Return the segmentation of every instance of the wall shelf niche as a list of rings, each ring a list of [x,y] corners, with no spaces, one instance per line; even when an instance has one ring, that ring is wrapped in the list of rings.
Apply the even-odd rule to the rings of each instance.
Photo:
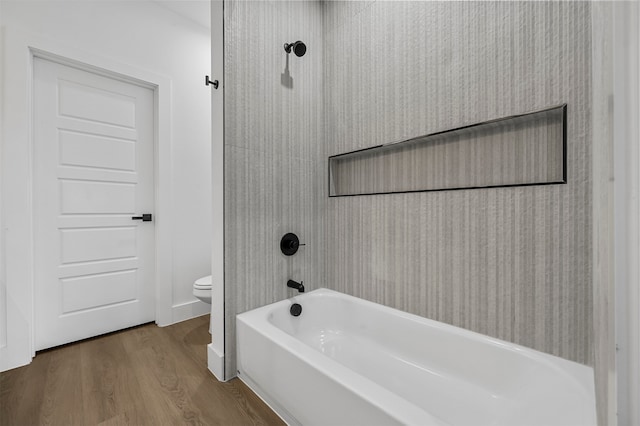
[[[495,119],[416,137],[409,139],[331,156],[328,160],[329,174],[329,197],[486,188],[558,184],[567,183],[567,137],[566,133],[567,103],[537,111]]]

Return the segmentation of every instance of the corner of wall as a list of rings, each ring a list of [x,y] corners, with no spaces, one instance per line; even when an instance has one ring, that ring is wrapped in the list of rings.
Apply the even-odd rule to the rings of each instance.
[[[614,193],[613,182],[613,124],[612,120],[613,72],[612,66],[613,32],[612,2],[593,2],[591,11],[592,85],[592,123],[593,140],[600,142],[593,144],[592,162],[593,184],[592,189],[593,229],[593,250],[592,254],[593,272],[592,280],[593,304],[593,329],[594,339],[593,348],[597,414],[599,425],[616,425],[615,366],[615,320],[614,315],[615,305],[614,282],[614,229],[613,206]]]
[[[207,345],[208,351],[208,368],[211,373],[216,377],[216,379],[222,382],[228,381],[229,379],[225,380],[224,361],[224,354],[220,353],[212,344]]]
[[[5,250],[4,199],[3,176],[0,172],[0,350],[6,346],[7,342],[7,305],[5,264]],[[5,50],[4,41],[4,26],[0,19],[0,100],[4,99],[4,54]],[[3,163],[4,139],[3,130],[0,131],[0,170],[4,169]],[[0,101],[0,128],[4,130],[4,102]],[[2,2],[0,2],[0,18],[2,15]]]
[[[613,280],[599,284],[615,288],[615,302],[609,304],[606,314],[611,333],[611,323],[615,322],[615,342],[610,341],[608,346],[596,349],[603,352],[608,349],[609,362],[608,417],[609,424],[613,424],[615,413],[619,425],[640,425],[640,326],[640,266],[638,262],[640,255],[640,173],[637,166],[640,161],[640,84],[640,5],[636,2],[615,2],[612,22],[613,30],[613,136],[613,212],[614,234],[612,251],[614,255]],[[605,375],[601,370],[599,377]]]

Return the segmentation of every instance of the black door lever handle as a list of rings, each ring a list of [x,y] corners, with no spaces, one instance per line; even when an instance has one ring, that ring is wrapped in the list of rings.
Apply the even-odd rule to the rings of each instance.
[[[144,214],[141,216],[134,216],[133,215],[132,220],[141,220],[145,222],[148,221],[152,221],[152,214]]]

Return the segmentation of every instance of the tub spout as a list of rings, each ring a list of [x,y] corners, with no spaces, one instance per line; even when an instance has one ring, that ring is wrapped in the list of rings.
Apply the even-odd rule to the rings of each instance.
[[[305,291],[303,284],[303,280],[299,283],[295,281],[291,280],[288,280],[287,285],[287,287],[296,289],[301,293]]]

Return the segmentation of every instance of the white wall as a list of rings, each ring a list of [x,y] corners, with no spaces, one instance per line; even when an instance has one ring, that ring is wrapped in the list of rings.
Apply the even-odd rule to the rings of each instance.
[[[3,194],[2,190],[3,186],[2,175],[0,172],[0,348],[6,347],[6,338],[7,328],[6,330],[7,312],[5,270],[5,243],[3,220],[4,216],[3,211]],[[3,82],[4,74],[1,64],[4,64],[4,51],[0,48],[0,82]],[[0,129],[3,129],[3,102],[0,102]],[[0,0],[0,21],[2,20],[3,2]],[[0,100],[3,99],[3,84],[0,84]],[[3,43],[1,29],[0,31],[0,47]],[[2,164],[2,150],[0,146],[0,164]]]
[[[225,380],[224,365],[225,343],[224,310],[224,190],[222,183],[224,179],[224,88],[225,84],[224,75],[224,12],[222,0],[213,0],[210,9],[211,37],[211,70],[213,79],[218,79],[220,83],[219,88],[212,93],[212,198],[213,202],[212,221],[213,238],[211,263],[212,267],[212,290],[211,323],[212,342],[208,347],[208,369],[220,380]]]
[[[166,77],[171,80],[171,158],[173,182],[171,193],[173,204],[171,231],[173,322],[208,312],[208,307],[192,297],[192,284],[195,279],[210,273],[211,241],[210,88],[204,86],[204,75],[210,72],[210,30],[176,13],[162,4],[150,1],[24,1],[0,0],[0,25],[5,29],[37,33],[67,46]]]

